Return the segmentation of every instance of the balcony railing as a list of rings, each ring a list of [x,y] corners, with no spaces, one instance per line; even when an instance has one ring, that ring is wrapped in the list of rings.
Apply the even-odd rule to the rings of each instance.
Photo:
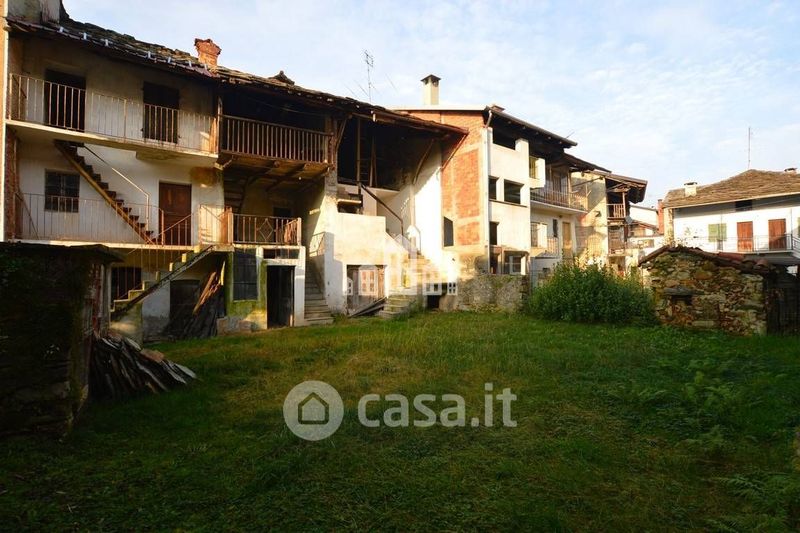
[[[103,200],[25,193],[17,201],[17,222],[14,236],[20,239],[130,244],[142,244],[143,238],[116,211]],[[124,208],[129,209],[128,216],[134,221],[144,223],[147,230],[153,231],[153,236],[163,223],[163,212],[157,206],[126,203]]]
[[[328,151],[330,134],[318,131],[258,121],[239,117],[223,116],[222,121],[220,140],[220,151],[229,153],[266,158],[316,163],[325,163],[329,161]]]
[[[777,235],[746,237],[740,238],[732,237],[724,239],[718,239],[706,236],[687,237],[676,239],[677,243],[682,245],[700,248],[706,251],[714,252],[749,253],[782,252],[793,252],[800,253],[800,238],[790,233]]]
[[[578,192],[568,192],[545,187],[541,188],[535,188],[531,189],[531,200],[551,205],[564,207],[579,210],[586,211],[588,203],[586,195]]]
[[[613,219],[624,219],[626,216],[625,204],[608,204],[608,218]]]
[[[123,142],[151,146],[166,149],[187,149],[216,154],[216,120],[213,116],[176,109],[152,105],[137,101],[12,73],[9,77],[7,118],[82,133],[94,134]]]
[[[560,245],[559,238],[555,237],[548,237],[545,242],[544,240],[539,244],[543,245],[543,251],[538,255],[549,257],[557,257],[561,255],[561,250]]]
[[[300,218],[292,218],[238,214],[233,214],[233,243],[246,244],[287,245],[291,246],[300,244]]]

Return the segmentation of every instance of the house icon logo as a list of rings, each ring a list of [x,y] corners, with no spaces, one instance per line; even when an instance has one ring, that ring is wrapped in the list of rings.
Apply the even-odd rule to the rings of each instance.
[[[340,427],[343,417],[344,409],[341,397],[334,387],[324,382],[318,381],[305,381],[295,386],[287,395],[284,401],[283,410],[284,418],[288,428],[296,435],[306,440],[315,441],[325,439],[334,433]]]
[[[330,407],[326,401],[314,391],[303,400],[298,405],[298,421],[302,424],[325,424],[329,421],[330,413]]]

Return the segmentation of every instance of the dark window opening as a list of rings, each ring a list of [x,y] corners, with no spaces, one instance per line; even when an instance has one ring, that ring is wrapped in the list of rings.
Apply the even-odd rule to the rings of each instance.
[[[505,258],[504,273],[509,274],[522,274],[522,264],[523,256],[519,255],[507,255]]]
[[[79,212],[79,187],[80,177],[76,174],[70,174],[58,172],[47,172],[45,178],[45,210],[49,211],[68,212]]]
[[[492,201],[497,199],[497,190],[498,178],[493,177],[489,177],[489,197]]]
[[[505,147],[514,150],[516,149],[516,138],[498,131],[494,131],[492,135],[492,140],[493,144]]]
[[[522,185],[518,183],[512,182],[506,180],[504,183],[504,201],[510,203],[518,204],[522,205],[521,193],[522,189]]]
[[[741,200],[735,202],[735,211],[748,211],[752,210],[753,206],[753,200]]]
[[[85,119],[86,83],[85,78],[47,69],[45,74],[44,101],[44,120],[45,124],[61,128],[84,131]]]
[[[254,251],[234,251],[233,270],[234,277],[233,284],[234,293],[233,299],[238,301],[241,300],[258,300],[258,279],[257,260]]]
[[[454,225],[452,220],[444,216],[443,233],[443,246],[447,247],[454,245]]]
[[[490,232],[489,230],[490,244],[493,245],[498,245],[498,230],[499,222],[490,222]]]
[[[143,120],[143,138],[166,142],[177,143],[178,137],[178,123],[179,91],[173,88],[151,83],[145,82],[143,86],[144,115]]]
[[[552,225],[553,237],[558,238],[559,236],[559,227],[558,220],[556,219],[552,219]]]

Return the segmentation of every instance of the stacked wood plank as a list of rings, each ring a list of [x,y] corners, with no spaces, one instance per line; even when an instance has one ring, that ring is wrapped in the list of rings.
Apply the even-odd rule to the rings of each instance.
[[[143,349],[130,339],[112,334],[105,337],[95,336],[93,346],[90,368],[89,386],[91,396],[97,399],[119,399],[145,393],[160,393],[185,385],[196,378],[196,374],[186,367],[168,360],[158,351]]]
[[[217,319],[225,314],[223,287],[221,283],[221,276],[219,272],[211,272],[199,287],[195,296],[196,303],[194,307],[178,314],[171,320],[166,329],[170,336],[177,339],[200,338],[207,338],[217,335]]]

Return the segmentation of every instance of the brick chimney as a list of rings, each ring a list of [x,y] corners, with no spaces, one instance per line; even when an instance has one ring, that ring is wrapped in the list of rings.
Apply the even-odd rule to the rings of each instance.
[[[217,60],[222,48],[214,43],[212,39],[203,39],[195,38],[195,46],[200,62],[206,64],[208,68],[214,70],[217,66]]]
[[[439,84],[440,78],[432,74],[430,74],[422,79],[423,85],[423,105],[439,105]]]

